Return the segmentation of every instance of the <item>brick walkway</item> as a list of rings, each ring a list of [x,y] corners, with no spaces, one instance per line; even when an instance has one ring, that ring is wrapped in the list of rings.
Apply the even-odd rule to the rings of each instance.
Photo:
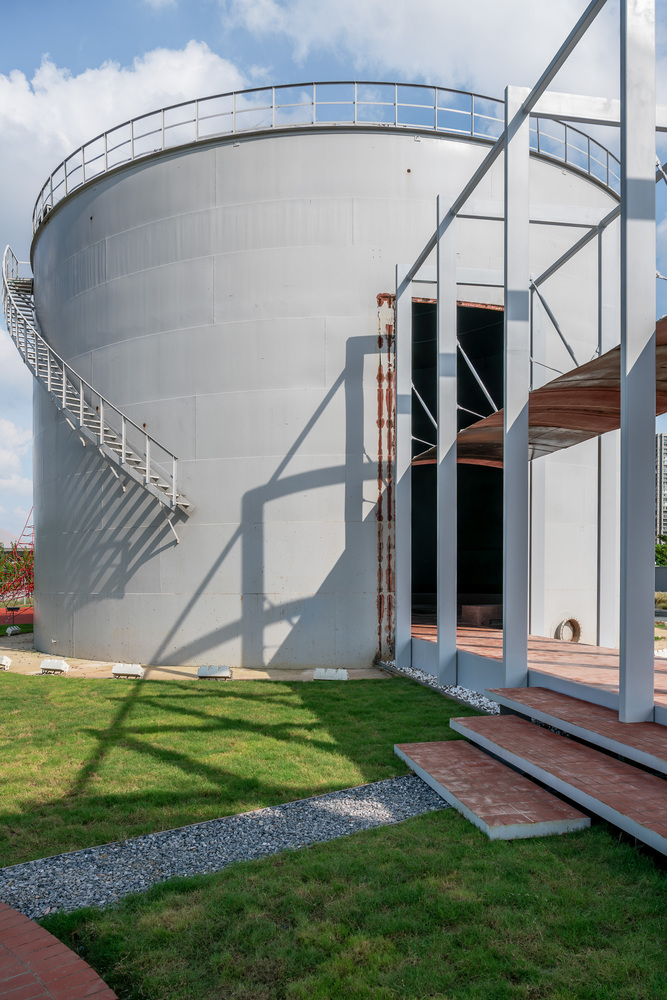
[[[492,839],[517,839],[561,833],[587,828],[590,824],[589,817],[521,775],[490,757],[462,739],[439,742],[395,745],[395,752],[440,795]]]
[[[85,962],[48,932],[28,918],[0,902],[0,999],[5,1000],[81,1000],[86,997],[95,1000],[117,1000],[117,996]]]
[[[579,643],[571,643],[545,637],[528,635],[528,669],[577,683],[589,685],[614,693],[619,692],[619,657],[618,650]],[[461,650],[491,659],[502,660],[503,629],[484,628],[458,625],[457,630],[457,646]],[[655,658],[655,705],[667,708],[667,658]],[[412,637],[431,642],[437,642],[437,627],[432,616],[416,615],[412,627]]]

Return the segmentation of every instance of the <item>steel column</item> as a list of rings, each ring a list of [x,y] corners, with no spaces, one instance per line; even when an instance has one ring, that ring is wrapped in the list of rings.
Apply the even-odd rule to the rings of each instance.
[[[396,622],[395,659],[398,666],[411,667],[412,567],[412,547],[411,542],[412,520],[411,502],[412,416],[412,284],[404,278],[405,271],[397,266],[396,275],[396,500],[395,545],[396,563],[395,577],[396,599]]]
[[[620,566],[618,485],[619,481],[619,431],[613,431],[598,437],[598,608],[597,641],[600,646],[614,647],[618,646],[618,603]],[[618,300],[619,290],[618,257],[618,226],[611,226],[599,233],[598,273],[599,289],[598,312],[598,348],[601,355],[618,344]]]
[[[524,686],[527,682],[527,662],[530,498],[529,491],[528,403],[530,385],[529,200],[529,115],[521,109],[528,91],[523,88],[508,87],[505,94],[506,134],[505,160],[505,290],[504,334],[505,338],[504,409],[503,532],[503,661],[505,686]]]
[[[437,380],[437,600],[437,638],[438,660],[437,676],[439,684],[457,684],[457,646],[456,623],[457,600],[457,299],[456,218],[449,214],[451,199],[440,196],[437,201]]]
[[[619,719],[624,722],[638,722],[652,718],[654,703],[654,461],[655,413],[655,0],[621,0],[621,435],[621,561]]]

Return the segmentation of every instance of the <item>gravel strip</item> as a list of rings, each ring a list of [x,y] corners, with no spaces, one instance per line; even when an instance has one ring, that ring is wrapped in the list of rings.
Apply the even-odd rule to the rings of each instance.
[[[436,677],[416,668],[399,668],[394,661],[381,661],[379,666],[385,666],[393,673],[402,675],[417,681],[457,700],[488,714],[499,714],[500,710],[499,705],[476,691],[457,685],[438,685]]]
[[[447,808],[447,803],[416,776],[405,776],[176,829],[64,854],[0,869],[0,899],[33,920],[56,910],[69,911],[86,906],[107,907],[129,893],[145,891],[154,884],[170,878],[218,871],[235,862],[251,860],[352,834],[362,830],[391,824],[432,811]]]

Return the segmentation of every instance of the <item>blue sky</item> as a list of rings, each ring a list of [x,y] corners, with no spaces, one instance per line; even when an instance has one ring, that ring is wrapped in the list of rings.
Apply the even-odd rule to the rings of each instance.
[[[532,85],[586,5],[583,0],[471,0],[465,5],[446,0],[114,0],[114,4],[75,0],[0,0],[0,243],[10,243],[22,259],[28,258],[32,207],[42,182],[64,157],[84,141],[127,118],[182,100],[244,87],[334,79],[394,80],[452,86],[501,97],[505,84]],[[31,379],[6,335],[0,333],[0,530],[19,533],[31,504]],[[611,0],[554,85],[558,90],[618,96],[618,5]],[[667,104],[667,24],[659,21],[658,99]],[[659,186],[659,249],[667,239],[667,185]],[[667,282],[658,282],[659,314],[667,312]],[[659,253],[658,267],[667,274],[667,254]]]

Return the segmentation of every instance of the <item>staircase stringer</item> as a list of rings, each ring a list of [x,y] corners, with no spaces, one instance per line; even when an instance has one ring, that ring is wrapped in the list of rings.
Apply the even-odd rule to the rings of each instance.
[[[169,511],[181,510],[188,515],[194,508],[177,487],[178,460],[173,454],[104,397],[53,350],[40,333],[35,315],[32,278],[19,276],[19,261],[8,246],[4,253],[2,271],[2,301],[8,331],[24,362],[38,382],[42,385],[84,445],[92,444],[107,462],[116,476],[129,478],[140,485]]]

